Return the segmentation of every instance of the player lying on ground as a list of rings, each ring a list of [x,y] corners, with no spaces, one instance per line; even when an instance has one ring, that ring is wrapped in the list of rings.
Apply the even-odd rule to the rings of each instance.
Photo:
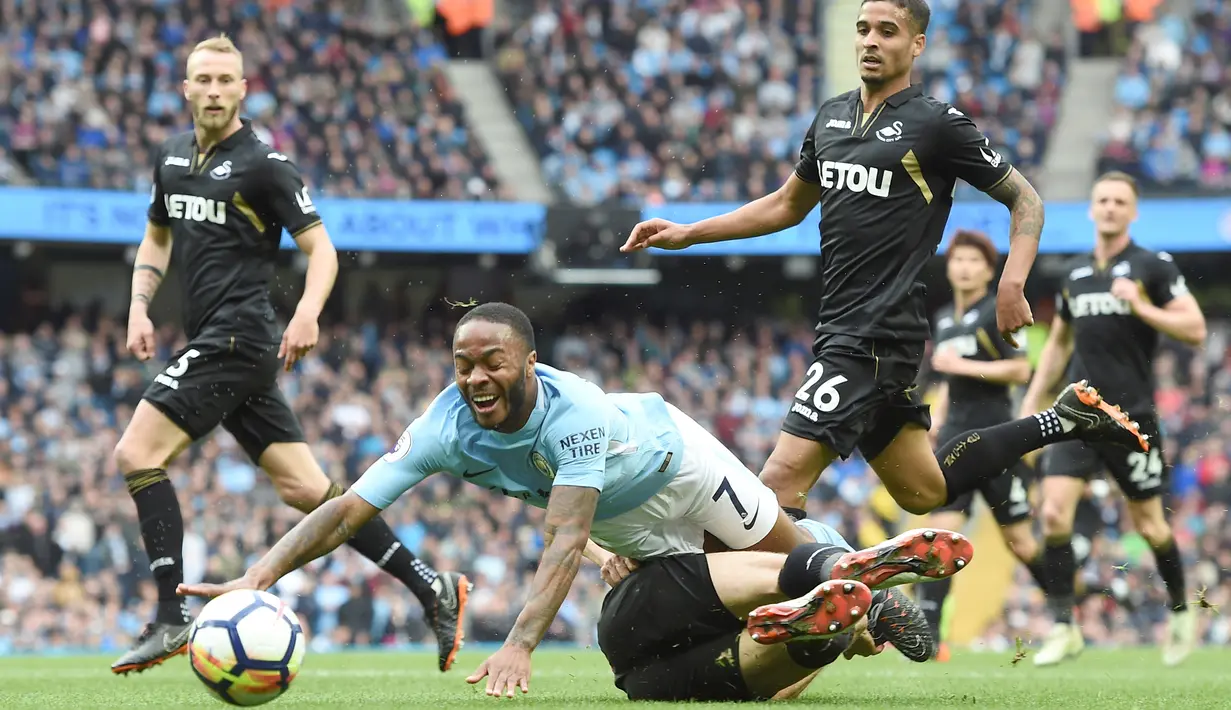
[[[114,673],[141,671],[185,651],[191,620],[175,589],[183,580],[184,519],[166,468],[184,449],[222,425],[271,480],[283,502],[306,512],[342,494],[342,488],[329,480],[310,451],[299,423],[276,383],[282,364],[289,368],[315,346],[318,336],[318,317],[332,289],[338,265],[335,250],[294,164],[256,137],[250,123],[237,114],[246,89],[241,55],[228,38],[220,37],[199,43],[188,57],[184,93],[192,109],[194,130],[168,139],[157,156],[147,228],[135,260],[127,339],[128,348],[143,362],[156,355],[155,333],[147,309],[173,259],[184,286],[184,324],[189,343],[149,385],[115,449],[115,459],[137,508],[142,537],[158,592],[157,614],[129,650],[111,665]],[[405,584],[419,599],[438,640],[440,670],[447,670],[462,640],[460,624],[468,581],[453,573],[439,575],[404,548],[383,519],[353,530],[349,545]],[[280,334],[269,295],[283,229],[309,257],[304,293],[285,332]]]
[[[1170,466],[1164,456],[1154,398],[1155,385],[1153,361],[1161,333],[1196,347],[1205,341],[1206,327],[1201,308],[1186,286],[1184,278],[1169,254],[1144,249],[1132,241],[1129,230],[1137,215],[1137,186],[1132,176],[1119,172],[1102,175],[1093,186],[1090,213],[1096,232],[1094,251],[1074,260],[1057,296],[1057,311],[1033,381],[1022,404],[1023,412],[1032,412],[1063,374],[1087,379],[1127,409],[1138,420],[1153,443],[1149,452],[1129,451],[1096,443],[1067,442],[1048,449],[1042,458],[1043,490],[1042,512],[1049,601],[1056,623],[1033,662],[1048,666],[1079,654],[1085,644],[1079,627],[1073,622],[1075,562],[1072,540],[1075,511],[1088,478],[1107,469],[1127,499],[1127,511],[1134,526],[1150,546],[1170,598],[1171,616],[1163,654],[1164,665],[1176,665],[1190,654],[1197,641],[1197,615],[1189,611],[1182,558],[1165,513],[1163,498],[1170,489]]]
[[[853,28],[862,87],[824,102],[804,140],[795,172],[779,190],[730,213],[684,226],[656,218],[636,225],[622,250],[665,249],[767,235],[798,225],[819,203],[824,214],[820,316],[813,361],[784,420],[783,431],[760,476],[794,517],[803,516],[802,503],[822,472],[837,457],[848,458],[858,447],[902,509],[920,515],[950,503],[996,477],[1030,451],[1063,440],[1111,441],[1140,450],[1147,446],[1129,419],[1084,385],[1073,385],[1061,395],[1055,407],[1033,416],[966,433],[933,452],[928,435],[931,417],[914,390],[929,333],[920,270],[936,251],[949,215],[956,181],[962,179],[1006,205],[1010,212],[1010,249],[996,296],[997,328],[1010,344],[1015,331],[1033,322],[1023,288],[1036,254],[1043,223],[1043,204],[1032,185],[996,152],[971,120],[953,106],[924,95],[921,86],[909,83],[914,60],[924,51],[930,11],[925,0],[864,0]]]
[[[311,513],[240,579],[226,585],[183,587],[184,593],[214,595],[233,588],[267,589],[286,573],[331,550],[414,485],[439,471],[546,509],[543,551],[526,604],[503,646],[466,680],[477,683],[486,675],[488,693],[498,694],[529,682],[531,652],[539,644],[569,590],[591,540],[625,558],[646,559],[703,553],[707,533],[731,549],[788,552],[809,539],[783,512],[771,492],[706,430],[655,394],[610,394],[576,376],[537,363],[532,325],[523,312],[507,304],[491,303],[476,307],[461,319],[454,333],[455,381],[407,428],[392,451],[368,469],[348,493]],[[894,559],[898,571],[931,577],[946,576],[970,560],[970,544],[959,537],[931,555]],[[875,574],[884,560],[859,558],[846,572]]]
[[[947,275],[955,300],[936,314],[932,367],[943,377],[933,410],[932,430],[936,444],[947,444],[969,430],[1012,420],[1011,385],[1028,383],[1031,371],[1022,341],[1016,348],[1000,335],[995,322],[995,293],[989,290],[999,256],[991,240],[983,233],[961,230],[952,235],[946,254]],[[1000,475],[983,482],[979,488],[1000,527],[1005,543],[1043,588],[1044,581],[1042,561],[1032,530],[1031,506],[1028,493],[1032,475],[1025,463],[1017,461]],[[941,613],[951,585],[948,579],[918,589],[919,604],[928,618],[939,649],[938,660],[947,658],[947,648],[939,642]],[[961,530],[970,514],[974,492],[970,492],[931,513],[928,525],[944,529]]]
[[[931,655],[930,635],[921,611],[900,591],[888,587],[909,577],[896,578],[897,561],[913,556],[912,549],[918,545],[943,556],[958,551],[952,544],[961,537],[939,530],[915,530],[868,550],[855,552],[835,530],[814,521],[800,521],[816,542],[803,544],[787,556],[753,551],[682,555],[639,562],[601,551],[603,579],[614,587],[604,601],[598,628],[599,645],[614,670],[616,684],[632,700],[731,701],[794,697],[802,692],[820,669],[844,655],[874,655],[890,642],[912,660],[925,662]],[[843,566],[851,559],[881,559],[878,573],[855,574],[844,580]],[[856,614],[867,611],[864,621],[847,630]]]

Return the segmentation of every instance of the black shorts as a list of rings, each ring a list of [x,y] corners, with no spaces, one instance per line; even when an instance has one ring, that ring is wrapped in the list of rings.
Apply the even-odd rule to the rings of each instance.
[[[174,355],[169,365],[157,375],[142,397],[161,411],[195,441],[205,437],[220,424],[231,433],[255,464],[270,444],[306,441],[298,421],[277,385],[277,377],[281,364],[278,355],[279,344],[255,344],[231,338],[203,338],[192,341],[182,350]]]
[[[746,625],[724,607],[713,586],[706,557],[702,553],[651,559],[612,589],[604,599],[598,626],[598,643],[614,672],[616,685],[632,700],[686,701],[737,701],[763,699],[752,696],[739,669],[739,637]]]
[[[1149,453],[1104,443],[1089,444],[1079,441],[1067,441],[1051,445],[1045,449],[1042,457],[1041,470],[1044,477],[1053,476],[1089,479],[1105,470],[1109,472],[1127,499],[1142,501],[1165,495],[1170,487],[1171,469],[1161,451],[1162,439],[1157,415],[1152,412],[1138,419],[1142,432],[1149,437],[1150,449]]]
[[[1031,519],[1031,509],[1028,492],[1033,476],[1031,469],[1021,460],[998,476],[984,483],[977,489],[983,496],[999,525],[1006,526]],[[947,505],[938,508],[933,512],[957,512],[969,517],[975,491],[970,491]],[[966,432],[969,428],[957,426],[952,427],[944,425],[937,438],[938,443],[944,444]],[[994,425],[1001,422],[989,422],[986,426]]]
[[[783,423],[782,430],[796,436],[825,444],[846,460],[857,447],[868,462],[877,458],[907,424],[914,423],[926,429],[930,428],[930,410],[915,390],[915,380],[919,372],[924,352],[924,341],[885,340],[822,333],[813,344],[814,359]]]

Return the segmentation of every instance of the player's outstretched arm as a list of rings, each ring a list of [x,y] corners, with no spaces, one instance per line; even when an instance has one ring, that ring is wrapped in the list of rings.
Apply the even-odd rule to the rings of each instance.
[[[544,533],[545,545],[526,605],[518,616],[502,648],[481,664],[466,680],[473,685],[487,676],[486,695],[513,697],[516,687],[526,694],[530,675],[530,654],[542,640],[568,593],[577,574],[586,550],[600,492],[595,488],[556,484],[552,489],[547,508]]]
[[[139,359],[145,361],[155,354],[154,328],[148,314],[148,308],[164,278],[170,262],[173,242],[170,227],[148,221],[143,238],[138,248],[133,271],[127,342],[128,349]]]
[[[682,225],[657,218],[642,222],[635,226],[621,251],[630,252],[653,247],[676,250],[699,244],[757,237],[775,233],[799,224],[818,203],[820,196],[820,185],[808,183],[793,173],[778,190],[728,213],[690,224]]]
[[[1072,355],[1074,343],[1072,330],[1065,319],[1058,315],[1053,320],[1048,339],[1041,353],[1037,368],[1021,404],[1021,416],[1030,416],[1044,409],[1043,404],[1049,395],[1056,387]]]
[[[309,562],[332,551],[347,541],[381,511],[352,491],[348,491],[343,495],[327,502],[309,514],[277,543],[263,558],[250,568],[242,578],[220,585],[205,584],[191,585],[180,585],[178,590],[181,595],[212,597],[237,589],[249,589],[266,590],[288,573],[305,565]]]

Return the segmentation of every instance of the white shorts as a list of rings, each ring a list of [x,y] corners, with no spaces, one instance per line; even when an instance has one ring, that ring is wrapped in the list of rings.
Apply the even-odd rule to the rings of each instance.
[[[680,468],[674,479],[639,508],[593,524],[590,537],[605,549],[635,559],[703,552],[705,532],[709,533],[734,550],[747,549],[764,539],[776,523],[780,508],[774,493],[766,486],[711,434],[669,402],[667,407],[682,436],[684,446]]]

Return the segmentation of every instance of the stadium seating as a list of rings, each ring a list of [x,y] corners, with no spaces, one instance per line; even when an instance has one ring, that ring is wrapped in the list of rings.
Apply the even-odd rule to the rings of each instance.
[[[245,113],[253,117],[268,142],[300,163],[308,183],[328,195],[435,199],[487,199],[498,195],[497,182],[485,156],[467,130],[462,109],[438,65],[446,54],[428,31],[399,31],[396,35],[361,18],[363,2],[318,0],[292,3],[239,2],[229,14],[214,0],[172,2],[44,0],[0,5],[0,83],[6,98],[0,110],[0,147],[40,185],[148,191],[153,152],[167,135],[190,128],[190,114],[180,91],[186,57],[194,42],[225,30],[245,53],[245,69],[249,82]]]
[[[1225,192],[1231,185],[1231,2],[1208,0],[1194,3],[1195,14],[1186,17],[1175,14],[1163,15],[1157,22],[1138,26],[1115,88],[1116,110],[1108,126],[1099,161],[1099,170],[1121,169],[1137,176],[1146,190],[1187,190],[1200,189]]]
[[[681,201],[748,200],[775,189],[790,174],[799,145],[820,103],[818,4],[760,0],[745,3],[694,0],[586,1],[565,4],[541,3],[529,20],[504,37],[496,61],[520,121],[541,156],[545,175],[573,200],[587,205],[607,201]],[[1026,30],[1030,0],[1003,4],[944,0],[932,4],[934,16],[929,45],[916,77],[936,96],[953,102],[975,118],[995,142],[1029,174],[1044,152],[1064,77],[1064,53],[1057,37],[1044,44]]]
[[[0,652],[67,649],[118,650],[150,618],[153,592],[131,501],[109,456],[153,366],[141,366],[123,352],[122,327],[106,319],[88,329],[74,315],[58,329],[43,325],[32,334],[0,335]],[[808,361],[809,324],[804,321],[739,329],[704,323],[665,328],[627,321],[567,330],[542,343],[545,360],[571,369],[613,390],[658,390],[718,435],[755,470],[773,445],[785,406]],[[312,448],[332,478],[351,481],[390,446],[402,428],[452,376],[448,349],[383,336],[375,323],[325,328],[316,352],[281,384],[299,413]],[[441,568],[464,569],[475,578],[470,640],[501,641],[522,604],[541,546],[541,511],[445,477],[436,477],[418,486],[385,514],[407,546]],[[1173,518],[1183,550],[1204,559],[1191,568],[1194,589],[1206,585],[1213,603],[1231,602],[1231,518],[1231,474],[1224,416],[1190,395],[1194,392],[1231,393],[1224,324],[1215,324],[1208,361],[1217,365],[1193,387],[1181,384],[1174,357],[1161,357],[1159,401],[1176,466]],[[186,515],[185,568],[189,580],[234,578],[301,516],[277,501],[272,489],[225,432],[186,453],[171,470]],[[310,626],[315,648],[417,641],[427,633],[417,602],[360,556],[344,547],[302,573],[291,573],[276,588]],[[1113,575],[1129,585],[1138,604],[1132,614],[1111,614],[1095,599],[1082,622],[1096,644],[1143,640],[1159,628],[1163,592],[1152,578],[1152,559],[1111,498],[1092,497],[1096,549],[1084,572],[1108,585]],[[837,526],[855,541],[871,533],[863,510],[876,490],[875,477],[857,457],[827,470],[809,505],[811,516]],[[587,564],[550,637],[590,644],[604,587]],[[1004,624],[989,630],[990,644],[1010,644],[1014,635],[1037,636],[1042,602],[1023,575]],[[1210,625],[1209,640],[1225,643],[1231,624],[1221,621]],[[178,346],[173,335],[163,339],[157,363]]]

